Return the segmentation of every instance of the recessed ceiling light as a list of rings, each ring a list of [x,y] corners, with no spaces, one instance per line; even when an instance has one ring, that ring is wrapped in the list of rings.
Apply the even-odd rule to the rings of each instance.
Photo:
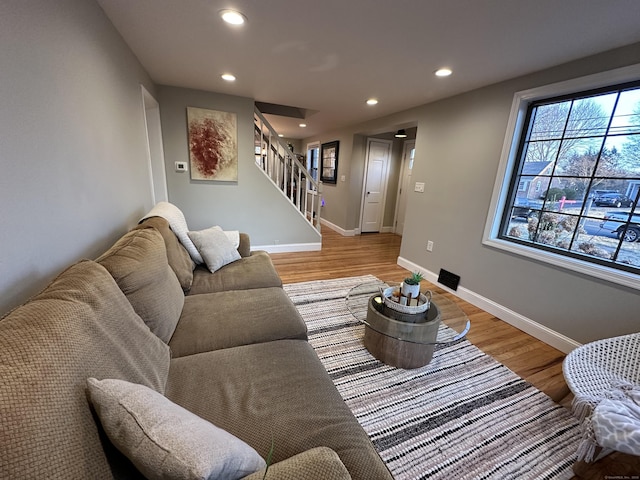
[[[232,82],[236,80],[236,78],[234,75],[230,74],[222,74],[221,77],[224,80],[230,82]]]
[[[435,73],[436,76],[441,77],[446,77],[451,75],[453,71],[447,68],[440,68],[442,69],[438,69]]]
[[[370,98],[372,99],[369,99],[365,102],[369,105],[376,105],[378,102],[378,100],[374,98]]]
[[[237,11],[233,10],[225,9],[227,10],[221,10],[219,13],[222,19],[227,23],[233,25],[241,25],[245,23],[247,19],[243,14]]]
[[[305,123],[301,123],[300,122],[299,127],[305,128],[307,125]]]
[[[283,137],[285,136],[282,134],[277,135],[282,138]]]

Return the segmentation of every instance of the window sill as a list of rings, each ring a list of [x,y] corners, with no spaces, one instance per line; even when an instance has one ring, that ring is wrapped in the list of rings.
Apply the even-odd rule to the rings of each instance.
[[[640,291],[640,279],[637,274],[626,272],[587,262],[524,246],[496,238],[485,238],[482,243],[487,246],[491,247],[521,256],[555,266],[614,283],[635,289]]]

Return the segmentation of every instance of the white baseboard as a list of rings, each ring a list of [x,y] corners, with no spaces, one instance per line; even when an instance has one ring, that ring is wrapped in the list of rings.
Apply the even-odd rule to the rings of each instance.
[[[360,228],[356,228],[351,230],[346,230],[326,220],[321,218],[320,223],[326,226],[339,233],[343,236],[356,236],[361,234]],[[393,233],[395,229],[391,226],[381,227],[380,233]]]
[[[402,257],[398,257],[397,264],[411,271],[418,271],[422,273],[425,279],[437,285],[441,288],[474,305],[532,336],[565,353],[569,353],[581,344],[572,339],[526,317],[466,288],[460,286],[454,291],[437,282],[438,275]]]
[[[345,230],[338,226],[322,218],[320,220],[321,225],[327,226],[329,228],[339,233],[343,236],[354,236],[360,233],[359,232],[358,230]]]
[[[265,245],[261,245],[251,246],[251,250],[261,250],[265,251],[269,253],[288,253],[292,252],[315,251],[320,251],[322,246],[321,242],[313,242],[315,243],[293,244],[285,244]]]

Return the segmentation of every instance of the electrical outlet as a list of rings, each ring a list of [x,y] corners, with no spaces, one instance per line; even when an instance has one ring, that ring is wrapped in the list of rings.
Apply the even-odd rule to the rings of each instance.
[[[414,190],[415,192],[424,193],[425,185],[425,183],[423,182],[416,182],[414,188]]]
[[[427,246],[427,251],[432,252],[433,250],[434,245],[433,241],[428,241]]]

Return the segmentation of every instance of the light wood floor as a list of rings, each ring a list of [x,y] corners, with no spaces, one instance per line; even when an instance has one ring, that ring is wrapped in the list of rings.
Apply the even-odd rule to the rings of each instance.
[[[402,281],[408,271],[396,264],[400,249],[401,237],[391,233],[367,234],[346,238],[325,226],[322,231],[322,250],[318,252],[305,252],[270,254],[283,283],[290,283],[371,274],[381,279],[391,281]],[[562,374],[563,353],[506,323],[486,312],[444,291],[436,285],[423,281],[421,290],[429,289],[446,295],[457,302],[471,321],[471,329],[467,337],[474,345],[506,366],[558,402],[567,406],[570,400],[569,392]]]

